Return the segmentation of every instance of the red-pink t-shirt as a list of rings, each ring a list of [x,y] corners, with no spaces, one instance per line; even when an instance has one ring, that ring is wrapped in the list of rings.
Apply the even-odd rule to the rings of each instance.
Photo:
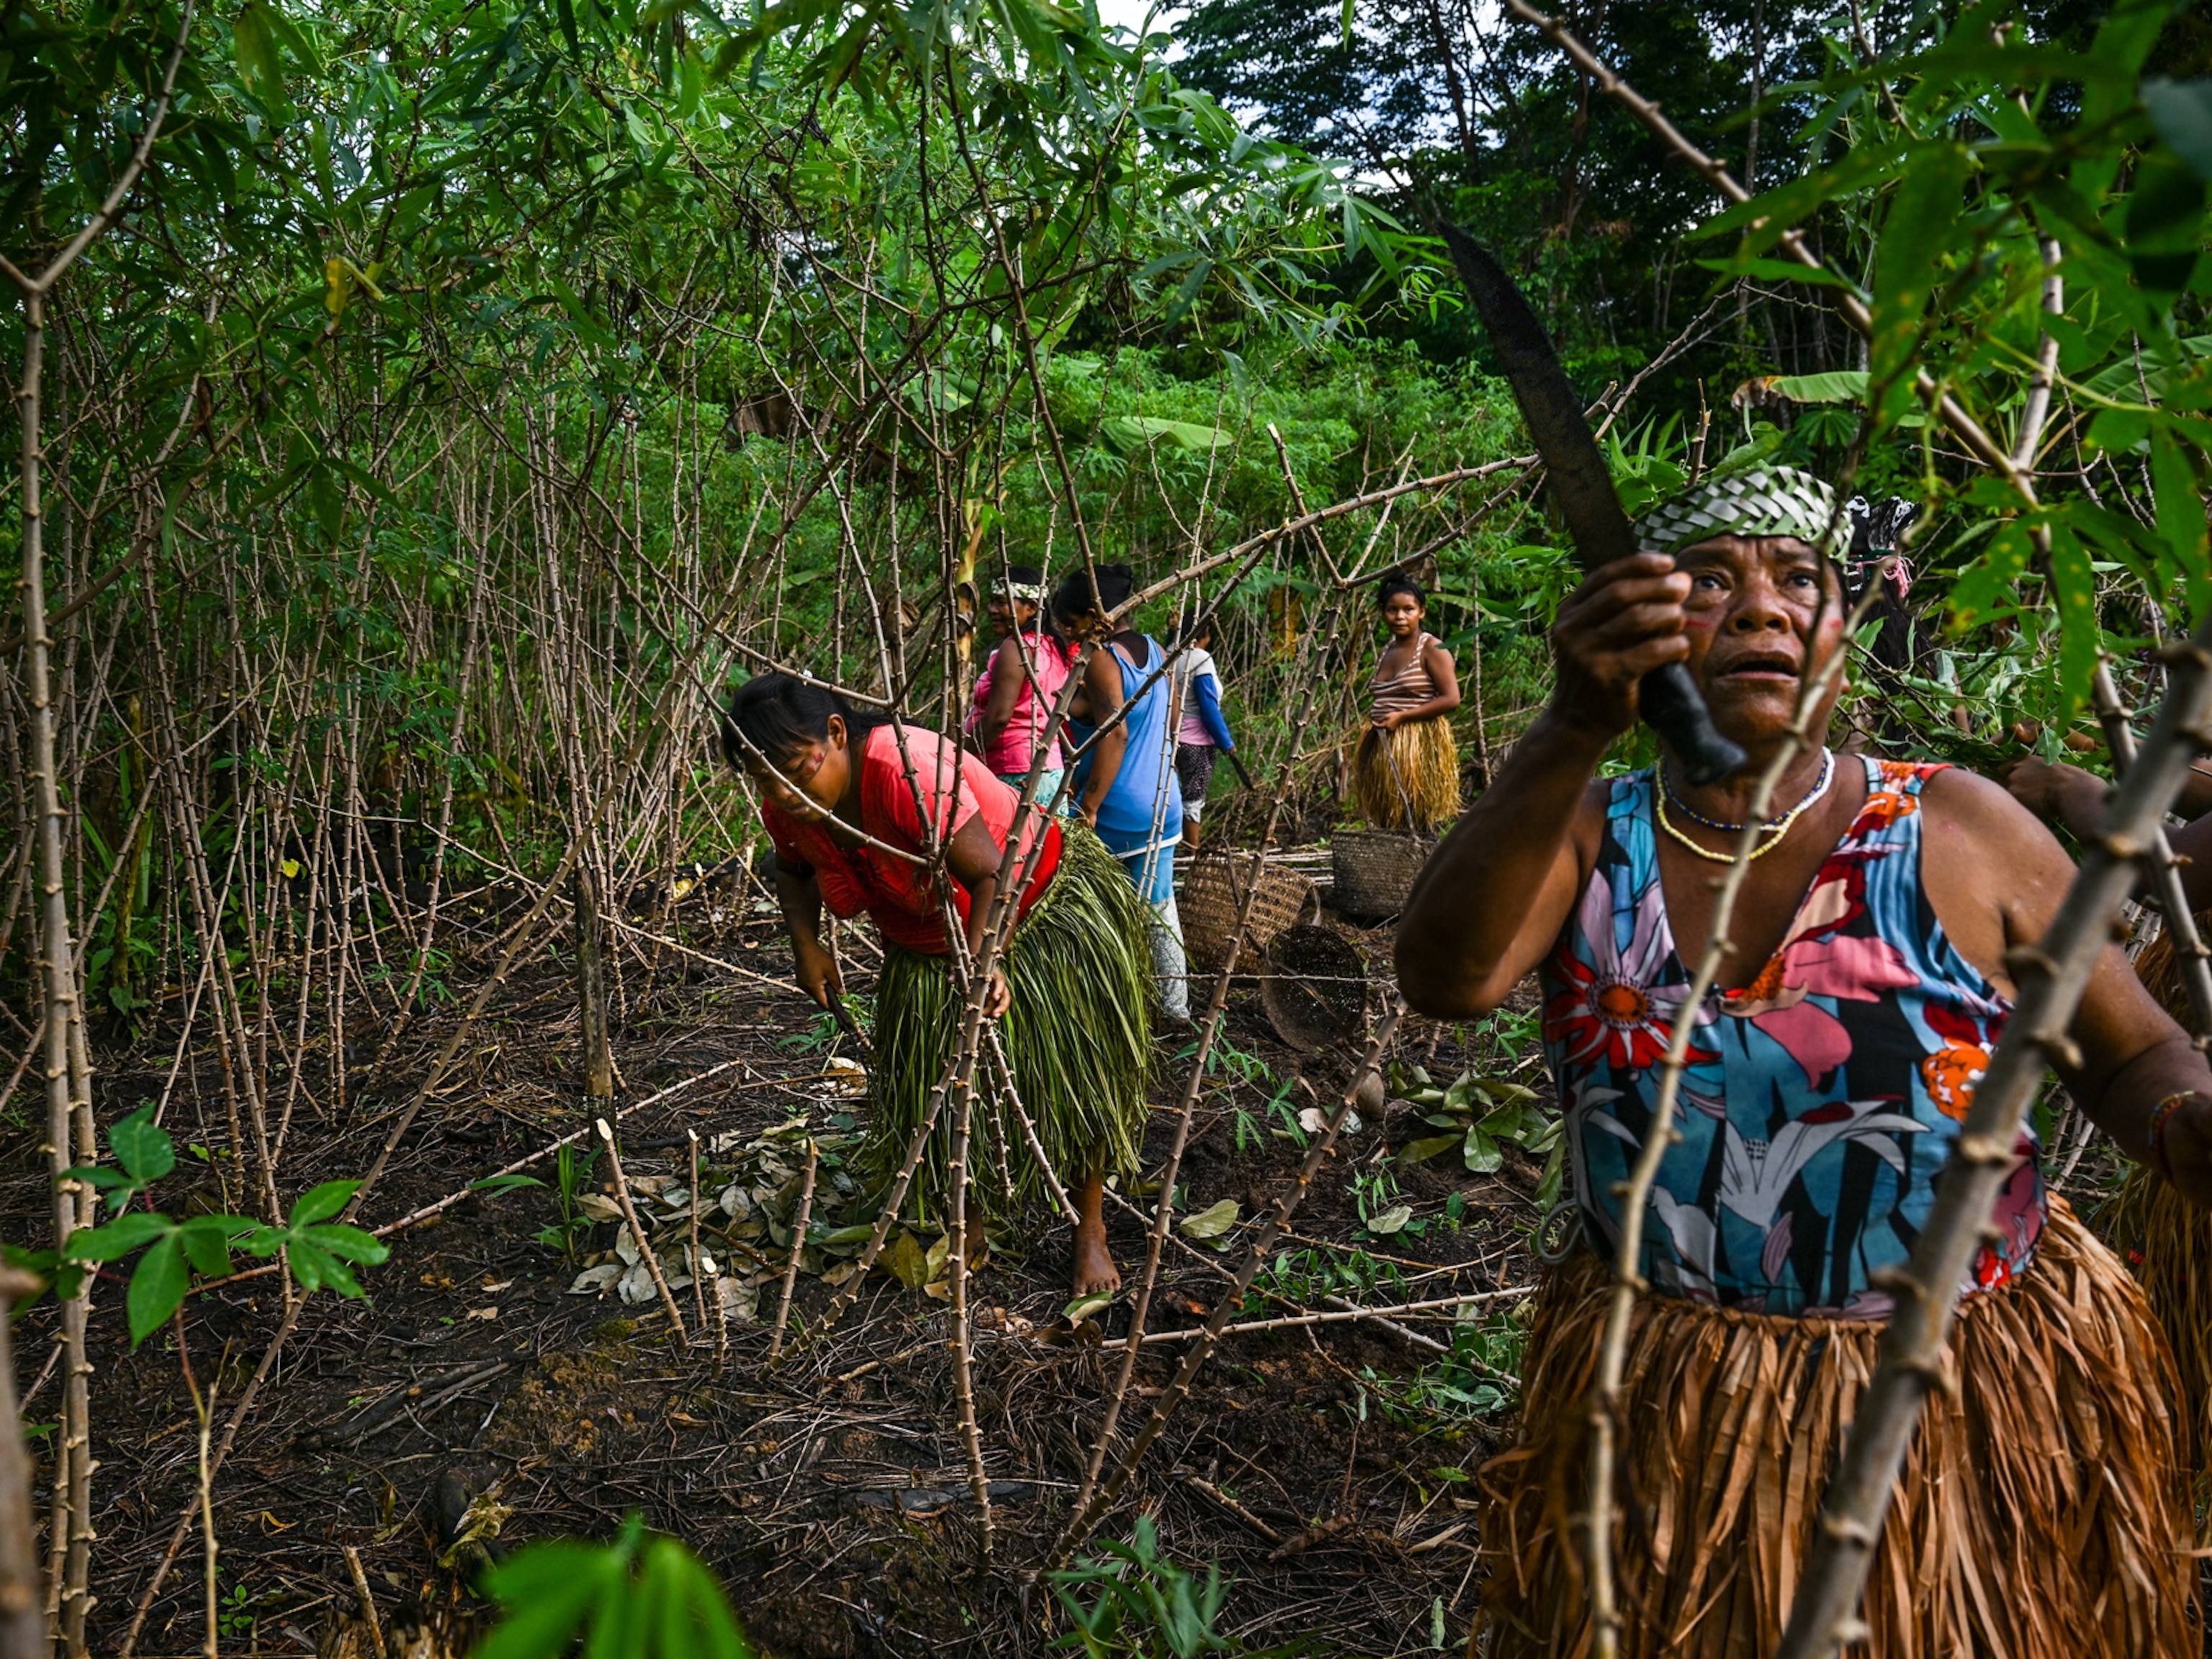
[[[872,845],[842,847],[817,820],[800,819],[765,801],[762,817],[782,865],[795,871],[811,869],[826,907],[840,918],[868,913],[885,938],[920,954],[945,954],[948,949],[935,884],[926,865],[897,858]],[[924,808],[939,846],[978,814],[1003,852],[1020,798],[978,757],[927,728],[903,727]],[[893,726],[885,724],[868,732],[860,760],[860,830],[873,840],[919,855],[925,851],[924,823]],[[1046,837],[1022,896],[1019,914],[1026,916],[1055,872],[1061,851],[1060,830],[1042,811],[1032,811],[1021,844],[1025,857],[1042,825]],[[946,884],[963,926],[969,915],[969,895],[957,879]]]

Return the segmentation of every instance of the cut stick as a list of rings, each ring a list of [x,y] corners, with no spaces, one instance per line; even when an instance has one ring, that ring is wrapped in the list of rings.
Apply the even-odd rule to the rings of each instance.
[[[688,1346],[689,1337],[685,1324],[635,1207],[610,1125],[604,1117],[595,1121],[595,1127],[605,1147],[617,1199],[633,1240],[638,1249],[671,1322],[678,1346]]]

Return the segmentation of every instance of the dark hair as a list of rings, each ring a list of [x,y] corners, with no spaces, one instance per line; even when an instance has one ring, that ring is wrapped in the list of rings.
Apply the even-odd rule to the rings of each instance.
[[[1046,579],[1042,568],[1024,565],[1008,565],[1005,568],[1001,585],[1012,584],[1028,586],[1041,586]]]
[[[1391,598],[1400,593],[1410,595],[1417,605],[1425,606],[1426,595],[1419,583],[1402,572],[1385,576],[1378,585],[1376,603],[1378,610],[1387,605]]]
[[[875,727],[890,723],[890,715],[879,712],[858,712],[837,691],[821,683],[777,671],[756,676],[732,690],[720,724],[720,740],[724,756],[732,767],[743,770],[750,756],[757,755],[779,769],[807,744],[824,738],[831,715],[843,720],[850,739],[857,741]]]
[[[1127,562],[1097,563],[1095,588],[1091,578],[1091,571],[1079,567],[1069,572],[1050,598],[1049,612],[1056,623],[1094,611],[1109,612],[1123,605],[1134,585],[1133,569]]]
[[[1218,632],[1218,619],[1214,616],[1201,610],[1194,612],[1169,635],[1169,644],[1182,646],[1201,637],[1212,637]]]

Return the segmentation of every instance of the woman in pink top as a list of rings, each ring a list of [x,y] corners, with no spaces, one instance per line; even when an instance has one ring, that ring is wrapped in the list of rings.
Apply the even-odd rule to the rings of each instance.
[[[1043,592],[1042,572],[1032,567],[1009,567],[1004,589],[1011,605],[1013,629],[994,653],[977,691],[977,709],[972,726],[988,767],[1002,780],[1019,789],[1025,781],[1055,701],[1071,672],[1068,644],[1040,617]],[[1036,799],[1050,811],[1060,795],[1066,759],[1057,735],[1043,759]]]

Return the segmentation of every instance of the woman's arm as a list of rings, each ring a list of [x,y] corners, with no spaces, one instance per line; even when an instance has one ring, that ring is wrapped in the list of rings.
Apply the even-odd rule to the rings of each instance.
[[[975,733],[981,747],[987,753],[998,744],[1013,719],[1022,687],[1028,677],[1019,640],[1011,637],[999,647],[992,661],[988,696]]]
[[[2075,876],[2075,866],[2050,833],[2014,796],[1987,781],[1955,769],[1938,774],[1923,787],[1923,885],[1939,921],[1963,955],[1992,979],[2002,980],[2006,951],[2041,943]],[[2109,945],[2101,951],[2069,1032],[2080,1053],[2080,1064],[2057,1068],[2079,1105],[2135,1161],[2152,1163],[2151,1122],[2161,1102],[2179,1092],[2203,1091],[2171,1114],[2163,1137],[2167,1162],[2179,1190],[2194,1202],[2212,1206],[2212,1067],[2148,994],[2118,949]]]
[[[1417,1010],[1439,1018],[1465,1018],[1494,1009],[1552,947],[1578,897],[1595,854],[1602,799],[1589,787],[1607,747],[1637,720],[1637,683],[1649,670],[1686,656],[1682,605],[1690,585],[1664,555],[1644,554],[1613,563],[1593,574],[1562,606],[1553,633],[1559,684],[1550,705],[1513,750],[1497,778],[1431,856],[1411,894],[1395,946],[1401,992]]]
[[[957,829],[945,847],[947,868],[969,896],[965,938],[971,962],[980,957],[985,941],[988,912],[997,892],[1003,850],[992,836],[980,812],[976,812]],[[986,1018],[997,1018],[1011,1006],[1011,994],[1002,969],[994,966],[993,983],[986,996],[983,1010]]]
[[[2100,834],[2112,787],[2105,780],[2081,769],[2027,757],[1998,768],[1992,775],[2025,807],[2044,821],[2063,825],[2079,840],[2087,841]],[[2193,769],[2176,810],[2203,814],[2167,836],[2172,851],[2184,860],[2179,869],[2184,892],[2193,913],[2212,908],[2212,802],[2204,802],[2203,775]],[[2134,890],[2139,899],[2153,890],[2148,878],[2139,879]]]
[[[775,861],[775,883],[777,899],[793,950],[795,975],[801,989],[823,1007],[830,1007],[831,997],[842,995],[842,984],[836,961],[820,938],[821,894],[812,868],[791,864],[778,855]]]
[[[1375,715],[1373,723],[1382,730],[1393,730],[1406,723],[1447,715],[1459,707],[1462,700],[1456,676],[1455,665],[1450,653],[1438,642],[1432,641],[1425,652],[1423,662],[1437,691],[1431,699],[1408,708]]]
[[[1126,751],[1127,738],[1126,725],[1116,723],[1111,731],[1095,739],[1088,780],[1078,807],[1086,823],[1095,829],[1099,811],[1118,776]],[[1084,671],[1084,691],[1089,706],[1088,724],[1101,728],[1118,714],[1123,703],[1119,662],[1109,647],[1099,646],[1091,651]]]
[[[1219,682],[1214,675],[1206,674],[1194,678],[1191,683],[1198,716],[1202,726],[1217,747],[1224,753],[1234,750],[1235,744],[1221,708]]]

